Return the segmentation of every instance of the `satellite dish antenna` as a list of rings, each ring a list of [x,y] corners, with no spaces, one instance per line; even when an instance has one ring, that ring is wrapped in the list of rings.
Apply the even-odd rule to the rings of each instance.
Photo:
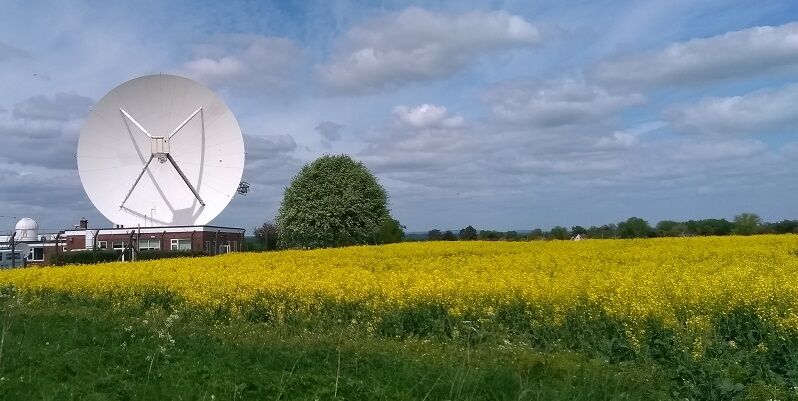
[[[133,226],[203,225],[211,221],[225,208],[237,191],[244,168],[244,144],[240,128],[232,112],[214,92],[194,81],[179,76],[159,74],[132,79],[114,88],[97,103],[81,130],[77,150],[78,169],[82,184],[90,200],[104,216],[116,225]]]

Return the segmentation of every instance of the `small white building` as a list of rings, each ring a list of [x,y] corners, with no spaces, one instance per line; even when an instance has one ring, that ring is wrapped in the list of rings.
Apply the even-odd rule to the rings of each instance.
[[[25,217],[19,220],[16,224],[12,234],[0,235],[0,266],[5,267],[19,266],[19,258],[12,259],[12,253],[22,253],[21,257],[25,265],[37,265],[46,264],[51,256],[57,253],[65,251],[66,242],[63,234],[55,233],[48,233],[44,234],[40,233],[38,223],[33,219]]]

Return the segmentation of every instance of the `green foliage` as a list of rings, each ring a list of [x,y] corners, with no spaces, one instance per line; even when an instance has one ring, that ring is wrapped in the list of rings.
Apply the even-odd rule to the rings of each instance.
[[[362,164],[345,155],[334,156],[326,155],[304,166],[286,189],[277,219],[277,225],[279,232],[279,246],[286,248],[311,248],[340,246],[372,243],[384,216],[387,215],[387,195],[373,174]]]
[[[531,240],[541,240],[545,238],[545,235],[542,229],[538,228],[534,228],[536,229],[531,230],[529,234],[528,233],[528,238]]]
[[[61,252],[51,257],[50,264],[59,266],[73,264],[91,264],[113,262],[120,260],[120,255],[121,251],[111,250],[97,250],[95,251],[81,251]],[[169,251],[162,250],[158,251],[139,251],[136,255],[136,260],[151,260],[168,258],[208,256],[207,253],[202,251]],[[127,251],[127,260],[131,251]]]
[[[549,238],[552,239],[561,240],[565,240],[570,238],[570,233],[568,229],[564,227],[560,226],[556,226],[551,229],[551,230],[549,234]]]
[[[625,221],[618,224],[618,233],[621,238],[646,238],[652,236],[653,233],[651,228],[646,220],[636,217],[631,217]]]
[[[54,305],[22,306],[6,314],[1,371],[0,400],[318,400],[338,399],[355,400],[594,400],[598,399],[665,400],[670,393],[665,375],[649,365],[623,366],[567,352],[540,352],[521,344],[506,344],[502,339],[474,341],[484,335],[473,328],[462,331],[462,341],[446,342],[369,335],[357,327],[338,324],[327,329],[298,327],[280,329],[257,323],[235,322],[218,326],[195,320],[187,315],[157,308],[138,312],[66,304]],[[410,312],[394,318],[396,327],[426,323],[432,328],[442,323],[428,318],[441,315],[438,310]]]
[[[465,228],[460,230],[459,235],[459,239],[462,240],[476,240],[478,235],[476,229],[472,226],[470,225]]]
[[[702,220],[690,220],[684,223],[687,227],[689,234],[705,236],[710,235],[727,235],[731,234],[734,224],[725,219],[704,219]]]
[[[60,252],[54,255],[50,259],[50,264],[60,266],[60,265],[77,264],[92,264],[109,262],[113,262],[119,260],[119,252],[112,250],[96,250],[94,251],[82,251]]]
[[[588,238],[598,238],[602,239],[607,238],[613,238],[617,237],[617,225],[613,224],[606,224],[608,225],[596,226],[592,226],[587,229],[587,234]]]
[[[583,235],[587,235],[588,233],[587,229],[581,226],[576,225],[578,226],[573,226],[571,229],[571,234],[572,236]]]
[[[741,235],[751,235],[759,233],[761,226],[761,218],[757,214],[751,213],[743,213],[734,217],[734,227],[732,231],[734,234]]]
[[[532,230],[524,237],[529,240],[554,239],[566,239],[580,234],[587,238],[599,239],[610,238],[637,238],[660,237],[703,236],[718,236],[736,234],[741,235],[798,233],[798,220],[783,220],[779,222],[769,223],[762,222],[758,215],[751,213],[744,213],[735,217],[735,221],[731,222],[725,219],[708,219],[681,221],[665,220],[658,222],[654,228],[650,227],[647,221],[637,217],[633,217],[617,224],[608,224],[586,228],[582,226],[572,226],[569,232],[565,227],[557,226],[550,231],[545,232],[538,227]],[[505,232],[492,230],[479,230],[477,238],[486,241],[503,240],[513,241],[524,238],[514,231]],[[442,240],[444,234],[438,229],[428,231],[426,238],[430,240]],[[474,239],[465,234],[465,229],[460,231],[459,240]]]
[[[148,260],[163,259],[185,257],[197,257],[208,256],[208,253],[204,251],[191,250],[183,251],[172,251],[161,250],[157,251],[139,251],[136,256],[136,260]]]
[[[448,230],[445,232],[444,232],[441,239],[445,241],[453,241],[457,240],[457,237],[452,231]]]
[[[276,225],[271,221],[266,221],[261,226],[254,229],[254,236],[259,245],[257,250],[276,250],[278,245],[278,230]]]
[[[429,231],[427,235],[427,239],[431,241],[438,241],[443,239],[443,234],[440,229],[439,231],[438,229],[434,229]]]
[[[267,250],[264,244],[254,237],[248,236],[244,238],[244,242],[243,251],[245,252],[262,252]]]
[[[380,244],[397,243],[402,241],[405,235],[404,231],[405,227],[401,225],[399,221],[393,218],[389,215],[386,215],[383,219],[376,236],[376,243]]]
[[[774,231],[772,232],[780,234],[787,233],[798,233],[798,220],[785,220],[776,223],[772,223],[768,226]]]
[[[665,220],[657,223],[655,230],[657,236],[662,237],[674,237],[683,236],[688,233],[688,227],[686,224],[675,221]]]
[[[455,319],[441,305],[427,305],[395,310],[374,327],[358,321],[358,310],[333,309],[312,321],[295,321],[276,326],[249,319],[208,321],[183,310],[177,314],[166,304],[142,308],[110,308],[99,302],[53,297],[51,301],[29,302],[16,300],[13,292],[4,291],[1,303],[5,342],[0,374],[5,379],[0,387],[0,399],[212,399],[222,400],[247,399],[450,399],[697,400],[797,400],[794,388],[798,382],[798,340],[782,336],[750,310],[734,310],[712,321],[708,329],[686,337],[650,320],[645,341],[633,346],[622,322],[587,304],[565,317],[561,325],[540,325],[535,322],[550,313],[530,305],[512,303],[496,310],[496,322]]]

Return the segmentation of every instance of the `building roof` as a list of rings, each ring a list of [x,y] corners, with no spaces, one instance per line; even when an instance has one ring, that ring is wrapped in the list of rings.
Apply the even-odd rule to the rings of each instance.
[[[65,236],[76,236],[85,235],[86,231],[95,232],[99,235],[102,234],[128,234],[132,231],[148,234],[153,234],[167,232],[173,233],[174,232],[222,232],[243,233],[247,230],[241,228],[214,226],[203,225],[205,226],[172,226],[150,227],[136,227],[114,228],[97,228],[81,229],[65,230]]]

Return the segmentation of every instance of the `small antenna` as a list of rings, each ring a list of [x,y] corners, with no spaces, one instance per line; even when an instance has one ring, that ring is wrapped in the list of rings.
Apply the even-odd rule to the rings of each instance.
[[[250,185],[248,182],[242,181],[239,185],[237,190],[237,194],[238,193],[245,196],[249,193],[250,189]]]

